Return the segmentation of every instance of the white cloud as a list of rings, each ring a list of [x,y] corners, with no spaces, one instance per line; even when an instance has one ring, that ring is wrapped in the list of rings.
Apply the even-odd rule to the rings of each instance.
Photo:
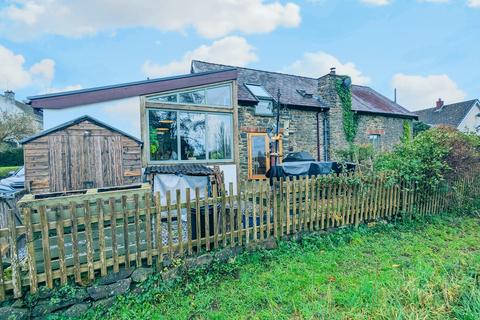
[[[361,70],[358,70],[354,63],[350,62],[343,63],[334,56],[322,51],[311,53],[305,53],[303,57],[293,63],[282,70],[284,72],[316,78],[323,76],[329,72],[331,67],[336,67],[337,74],[347,75],[351,77],[353,82],[360,85],[368,84],[370,82],[370,78],[362,74]]]
[[[359,0],[363,3],[370,5],[378,6],[382,6],[386,5],[391,4],[392,0]]]
[[[0,45],[0,86],[3,87],[14,90],[26,87],[34,83],[40,86],[49,86],[54,77],[55,69],[55,62],[51,59],[44,59],[34,64],[29,68],[25,66],[25,60],[24,55],[16,54],[7,48]]]
[[[12,0],[11,4],[0,11],[0,33],[13,39],[34,37],[45,34],[52,34],[70,37],[78,37],[95,34],[99,32],[110,32],[123,28],[145,27],[166,31],[178,31],[183,32],[189,28],[195,29],[200,35],[210,38],[221,37],[233,32],[254,33],[268,33],[279,27],[295,27],[299,25],[301,20],[299,6],[293,3],[282,3],[275,1],[266,3],[262,0],[161,0],[115,0]]]
[[[143,64],[142,69],[145,75],[149,77],[156,77],[182,73],[188,73],[190,68],[191,60],[195,59],[222,64],[229,64],[237,66],[244,66],[251,62],[256,61],[257,57],[254,51],[255,49],[249,44],[245,38],[234,36],[230,36],[219,40],[214,41],[211,45],[203,45],[195,49],[184,54],[182,58],[163,65],[159,65],[149,60],[148,60]]]
[[[392,81],[392,87],[397,88],[397,92],[398,102],[402,105],[411,110],[417,110],[434,106],[437,99],[440,98],[447,103],[457,102],[465,99],[465,93],[458,87],[456,83],[445,74],[439,75],[430,75],[426,76],[416,75],[408,75],[400,73],[393,76]]]
[[[468,6],[472,8],[480,8],[480,0],[468,0],[467,3]]]
[[[83,88],[80,84],[77,84],[73,85],[68,85],[64,87],[49,87],[46,92],[47,93],[55,93],[64,92],[68,91],[79,90]]]

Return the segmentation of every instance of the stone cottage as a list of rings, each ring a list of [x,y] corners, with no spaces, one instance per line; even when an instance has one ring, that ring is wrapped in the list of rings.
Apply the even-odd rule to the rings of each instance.
[[[386,150],[398,143],[404,133],[405,122],[410,122],[417,116],[368,87],[351,85],[348,77],[336,75],[334,71],[317,79],[286,74],[193,61],[190,74],[134,82],[31,97],[30,104],[33,108],[42,110],[44,128],[48,129],[82,116],[87,115],[144,141],[141,163],[144,168],[162,165],[192,165],[219,166],[225,177],[225,183],[235,183],[248,179],[262,179],[269,168],[271,130],[276,123],[273,108],[278,99],[277,92],[280,91],[281,114],[279,147],[282,156],[292,151],[307,151],[318,160],[335,160],[335,151],[346,148],[349,144],[344,133],[342,104],[336,88],[339,82],[351,89],[351,108],[358,119],[358,129],[352,143],[372,143],[376,148]]]
[[[237,69],[238,101],[240,174],[242,178],[261,178],[269,167],[268,131],[275,123],[273,107],[278,98],[276,93],[280,92],[281,113],[280,122],[282,138],[279,149],[284,155],[290,151],[307,151],[319,161],[336,160],[336,151],[347,148],[349,144],[346,138],[343,125],[343,107],[336,88],[338,80],[350,88],[351,96],[351,109],[357,118],[358,128],[352,143],[361,144],[371,143],[377,150],[391,150],[395,144],[400,142],[406,128],[411,131],[411,123],[417,116],[398,104],[369,87],[356,85],[352,85],[349,77],[337,75],[333,67],[330,73],[319,78],[312,78],[267,71],[216,64],[194,60],[191,65],[191,72],[193,73],[233,68]]]

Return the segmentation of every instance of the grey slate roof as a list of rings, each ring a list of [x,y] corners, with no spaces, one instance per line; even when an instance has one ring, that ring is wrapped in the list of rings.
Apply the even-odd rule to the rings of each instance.
[[[415,112],[418,116],[420,121],[430,125],[450,125],[456,127],[458,127],[467,114],[475,104],[475,103],[479,101],[478,99],[473,99],[475,100],[470,100],[446,105],[438,109],[437,107],[420,110]]]
[[[238,84],[238,100],[242,102],[252,103],[256,103],[257,100],[246,87],[245,84],[257,84],[262,85],[275,99],[278,88],[281,90],[281,102],[293,106],[308,107],[329,108],[328,104],[323,98],[318,96],[317,92],[318,84],[318,79],[294,75],[259,70],[218,64],[195,60],[192,60],[191,71],[193,73],[232,68],[236,68],[238,72],[237,80]],[[352,110],[362,112],[416,118],[416,115],[369,87],[352,85]],[[304,97],[297,90],[303,90],[309,94],[313,94],[313,97]]]
[[[213,174],[214,172],[212,169],[201,164],[188,163],[186,164],[180,164],[160,165],[148,166],[145,170],[145,174],[169,174],[197,176],[207,176]]]
[[[258,102],[255,96],[252,95],[244,84],[251,84],[262,85],[270,95],[276,99],[277,95],[277,90],[281,89],[281,102],[288,105],[310,107],[329,108],[323,101],[316,98],[318,83],[317,79],[299,76],[259,70],[218,64],[194,60],[193,59],[190,72],[194,73],[233,68],[236,68],[238,73],[237,77],[238,85],[238,100],[243,102],[252,103]],[[313,94],[313,97],[303,97],[297,90],[304,90],[308,94]]]

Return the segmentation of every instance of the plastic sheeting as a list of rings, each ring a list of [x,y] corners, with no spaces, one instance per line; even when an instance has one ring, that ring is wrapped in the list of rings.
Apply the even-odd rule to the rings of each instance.
[[[183,202],[186,198],[186,188],[190,188],[190,198],[193,199],[195,198],[195,188],[199,188],[200,197],[202,198],[205,197],[205,191],[208,184],[208,176],[190,176],[186,175],[164,174],[154,174],[154,182],[153,186],[154,192],[160,192],[161,200],[161,204],[164,205],[166,204],[166,194],[168,190],[171,192],[171,203],[176,205],[176,190],[180,188],[181,194],[181,198]]]

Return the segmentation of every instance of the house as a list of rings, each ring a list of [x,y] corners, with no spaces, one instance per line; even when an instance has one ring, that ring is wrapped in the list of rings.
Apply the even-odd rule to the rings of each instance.
[[[418,116],[419,120],[429,125],[433,126],[444,125],[451,126],[463,132],[471,132],[480,134],[480,101],[476,99],[450,104],[445,104],[440,98],[436,103],[436,107],[420,110],[415,112]]]
[[[330,73],[319,78],[312,78],[274,72],[216,64],[194,60],[191,65],[191,73],[235,68],[238,72],[238,109],[240,142],[239,149],[241,172],[241,177],[260,178],[269,169],[268,152],[268,130],[274,123],[272,108],[276,101],[278,92],[280,92],[282,137],[280,148],[284,155],[287,151],[306,151],[321,161],[336,159],[336,151],[347,148],[349,144],[345,135],[343,123],[343,111],[336,87],[337,81],[343,81],[351,88],[352,108],[358,122],[358,128],[352,143],[361,144],[372,143],[378,150],[389,150],[400,141],[404,134],[404,122],[410,123],[418,117],[398,104],[369,87],[356,85],[351,85],[348,77],[337,75],[333,67]]]
[[[15,113],[16,112],[21,112],[31,114],[34,120],[38,130],[42,129],[43,122],[41,109],[34,109],[29,105],[19,101],[15,100],[15,93],[10,90],[6,90],[3,95],[0,93],[0,110],[3,111]]]
[[[349,147],[343,124],[343,107],[336,89],[339,81],[351,90],[352,106],[358,128],[352,143],[372,143],[377,149],[388,150],[401,140],[407,123],[418,117],[369,87],[351,85],[348,77],[337,75],[334,69],[328,74],[317,79],[266,71],[193,61],[190,74],[74,91],[30,97],[30,105],[34,108],[43,110],[45,128],[50,128],[73,118],[85,115],[92,116],[144,141],[142,165],[149,168],[161,165],[202,164],[209,167],[218,166],[224,174],[224,182],[236,185],[239,180],[264,178],[264,174],[269,168],[271,130],[275,124],[272,107],[277,103],[279,90],[281,107],[279,145],[281,155],[291,151],[307,151],[319,160],[331,160],[336,158],[335,151]]]

